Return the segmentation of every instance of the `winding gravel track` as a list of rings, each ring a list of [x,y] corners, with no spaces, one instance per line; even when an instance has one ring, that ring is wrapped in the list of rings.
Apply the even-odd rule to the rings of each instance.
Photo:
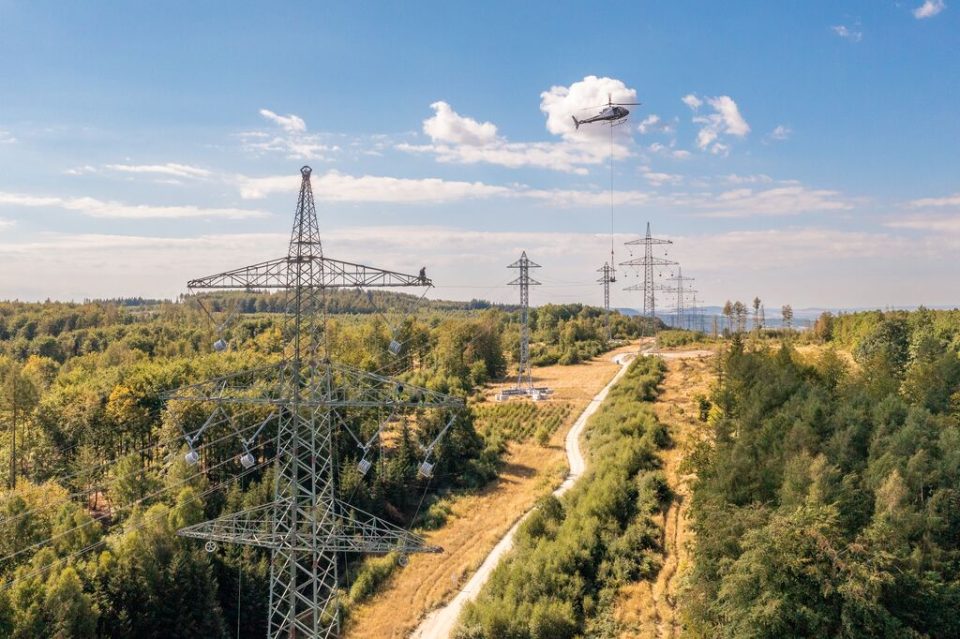
[[[465,604],[476,597],[504,555],[512,548],[515,535],[522,522],[528,517],[532,509],[524,513],[495,546],[459,593],[446,605],[428,614],[411,636],[411,639],[449,639]],[[613,361],[621,366],[616,375],[589,403],[572,426],[565,439],[565,448],[570,470],[565,480],[554,492],[555,496],[559,497],[568,491],[585,471],[586,463],[579,445],[579,441],[588,420],[600,406],[613,386],[622,378],[635,354],[626,353],[614,356]]]

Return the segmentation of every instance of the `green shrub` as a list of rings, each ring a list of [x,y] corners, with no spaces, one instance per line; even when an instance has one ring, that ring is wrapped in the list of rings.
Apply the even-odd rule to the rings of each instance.
[[[398,556],[395,552],[384,556],[369,558],[365,560],[349,591],[349,601],[351,605],[356,605],[364,601],[377,591],[382,584],[391,576],[398,563]]]

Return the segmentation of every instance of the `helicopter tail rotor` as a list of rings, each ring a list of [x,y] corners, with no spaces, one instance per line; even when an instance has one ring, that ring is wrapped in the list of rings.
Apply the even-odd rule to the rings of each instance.
[[[579,127],[581,123],[575,116],[571,116],[575,124],[576,131],[577,130],[579,130]]]

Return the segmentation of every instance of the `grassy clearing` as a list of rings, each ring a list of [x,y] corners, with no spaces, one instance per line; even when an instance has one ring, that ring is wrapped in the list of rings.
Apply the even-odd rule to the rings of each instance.
[[[572,409],[571,403],[566,401],[552,401],[536,403],[528,401],[511,401],[504,403],[481,403],[474,406],[476,417],[475,426],[480,434],[488,441],[495,439],[503,441],[523,442],[534,436],[541,445],[546,445],[552,435],[570,416]]]

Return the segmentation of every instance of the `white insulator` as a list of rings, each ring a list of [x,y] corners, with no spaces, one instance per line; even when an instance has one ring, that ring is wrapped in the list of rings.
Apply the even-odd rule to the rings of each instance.
[[[401,344],[395,340],[391,340],[388,348],[389,352],[395,356],[399,355],[401,348]]]
[[[424,478],[432,478],[435,465],[425,460],[420,466],[418,470],[418,474]]]
[[[240,458],[240,463],[244,469],[250,469],[255,465],[256,461],[254,457],[250,452],[245,452]]]
[[[211,553],[215,552],[217,549],[217,545],[212,541],[207,541],[204,546],[206,552]]]
[[[191,450],[185,454],[184,458],[186,462],[190,465],[196,465],[199,460],[199,453],[195,450]]]
[[[369,471],[373,464],[368,460],[364,458],[360,460],[357,466],[357,470],[359,471],[362,476],[365,476]]]
[[[222,352],[226,350],[228,346],[227,342],[223,338],[219,338],[213,345],[213,348],[218,352]]]

